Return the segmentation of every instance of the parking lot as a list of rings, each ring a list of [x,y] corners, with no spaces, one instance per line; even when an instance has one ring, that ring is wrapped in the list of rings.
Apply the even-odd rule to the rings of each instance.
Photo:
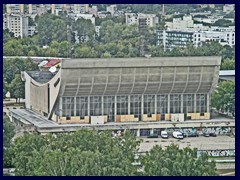
[[[235,138],[234,136],[230,137],[232,136],[220,135],[222,136],[212,137],[206,137],[202,136],[196,137],[188,137],[181,140],[176,139],[172,137],[170,137],[167,139],[162,139],[161,137],[157,138],[153,138],[141,137],[137,139],[143,139],[143,141],[140,145],[140,147],[139,151],[142,152],[148,151],[155,145],[161,145],[162,147],[166,147],[170,145],[171,143],[178,144],[180,148],[183,148],[188,146],[192,148],[198,148],[198,150],[214,150],[219,149],[217,150],[226,149],[235,149]]]

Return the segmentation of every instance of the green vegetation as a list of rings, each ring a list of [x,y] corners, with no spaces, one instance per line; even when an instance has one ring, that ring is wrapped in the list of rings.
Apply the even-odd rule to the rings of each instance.
[[[223,81],[219,83],[218,86],[212,95],[212,106],[219,110],[223,112],[228,112],[235,116],[235,82],[231,81]]]
[[[33,63],[34,62],[30,59],[24,59],[17,58],[13,59],[6,59],[4,60],[3,73],[4,94],[3,94],[5,98],[5,94],[9,91],[11,95],[11,97],[16,99],[16,103],[19,98],[24,98],[25,94],[24,82],[21,79],[21,71],[26,71],[37,70],[38,68],[37,64]]]
[[[9,116],[4,116],[3,119],[3,151],[4,167],[7,168],[12,167],[12,152],[10,146],[11,148],[12,141],[11,141],[15,134],[15,126],[10,121],[8,117]]]
[[[15,168],[15,174],[22,176],[76,176],[92,175],[101,176],[119,176],[144,175],[148,176],[153,175],[177,175],[181,176],[188,175],[216,175],[215,162],[208,162],[208,156],[197,158],[196,148],[194,151],[187,147],[181,151],[177,145],[171,145],[165,150],[158,146],[155,147],[145,155],[140,155],[138,159],[140,165],[134,165],[136,155],[140,142],[140,141],[126,131],[124,137],[112,138],[110,131],[99,132],[92,130],[83,130],[73,133],[41,136],[37,134],[25,134],[23,137],[16,139],[14,144],[11,148],[13,155],[12,161]]]

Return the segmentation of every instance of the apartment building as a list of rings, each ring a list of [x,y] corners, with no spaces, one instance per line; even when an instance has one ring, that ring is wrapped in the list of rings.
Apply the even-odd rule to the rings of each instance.
[[[186,31],[168,30],[157,30],[156,33],[157,40],[156,43],[159,46],[163,46],[165,51],[166,50],[171,50],[177,47],[181,47],[184,48],[190,43],[194,45],[196,47],[202,46],[203,43],[212,41],[216,41],[220,43],[222,45],[228,45],[232,47],[235,46],[235,29],[234,31],[230,29],[227,30],[226,28],[221,30],[221,27],[218,32],[216,26],[215,28],[214,27],[215,31],[214,30],[208,31],[193,31],[195,30],[190,31]]]
[[[28,27],[29,29],[28,22],[28,17],[26,15],[20,14],[6,14],[4,15],[3,16],[3,29],[9,29],[10,32],[13,32],[15,37],[21,37],[21,38],[29,36],[28,35]]]
[[[139,14],[131,13],[125,13],[125,18],[127,26],[128,25],[132,25],[134,24],[141,25],[141,24],[151,27],[155,26],[159,21],[158,17],[154,14],[149,14],[137,13]]]
[[[223,12],[228,13],[229,13],[235,10],[235,4],[225,4],[223,7]]]
[[[6,8],[7,14],[12,14],[10,13],[16,14],[20,13],[23,14],[24,12],[24,4],[6,4]]]

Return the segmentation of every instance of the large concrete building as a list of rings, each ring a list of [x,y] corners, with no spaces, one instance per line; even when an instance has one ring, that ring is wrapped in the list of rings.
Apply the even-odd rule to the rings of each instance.
[[[22,72],[22,78],[25,82],[25,98],[26,108],[36,112],[60,124],[77,123],[91,123],[93,120],[100,119],[105,122],[129,122],[170,121],[201,120],[210,119],[210,95],[216,86],[218,81],[221,57],[159,57],[157,58],[126,58],[104,59],[68,59],[62,60],[61,69],[57,72],[53,73],[47,72]]]

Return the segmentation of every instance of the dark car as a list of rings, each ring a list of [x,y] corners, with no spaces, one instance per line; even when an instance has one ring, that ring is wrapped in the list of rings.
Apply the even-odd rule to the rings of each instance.
[[[209,133],[209,136],[214,137],[218,136],[215,134],[217,133]]]
[[[203,135],[205,137],[209,137],[210,136],[208,132],[204,132]]]
[[[158,138],[158,134],[151,134],[146,138]]]
[[[187,136],[189,137],[198,137],[199,136],[198,133],[192,133]]]

